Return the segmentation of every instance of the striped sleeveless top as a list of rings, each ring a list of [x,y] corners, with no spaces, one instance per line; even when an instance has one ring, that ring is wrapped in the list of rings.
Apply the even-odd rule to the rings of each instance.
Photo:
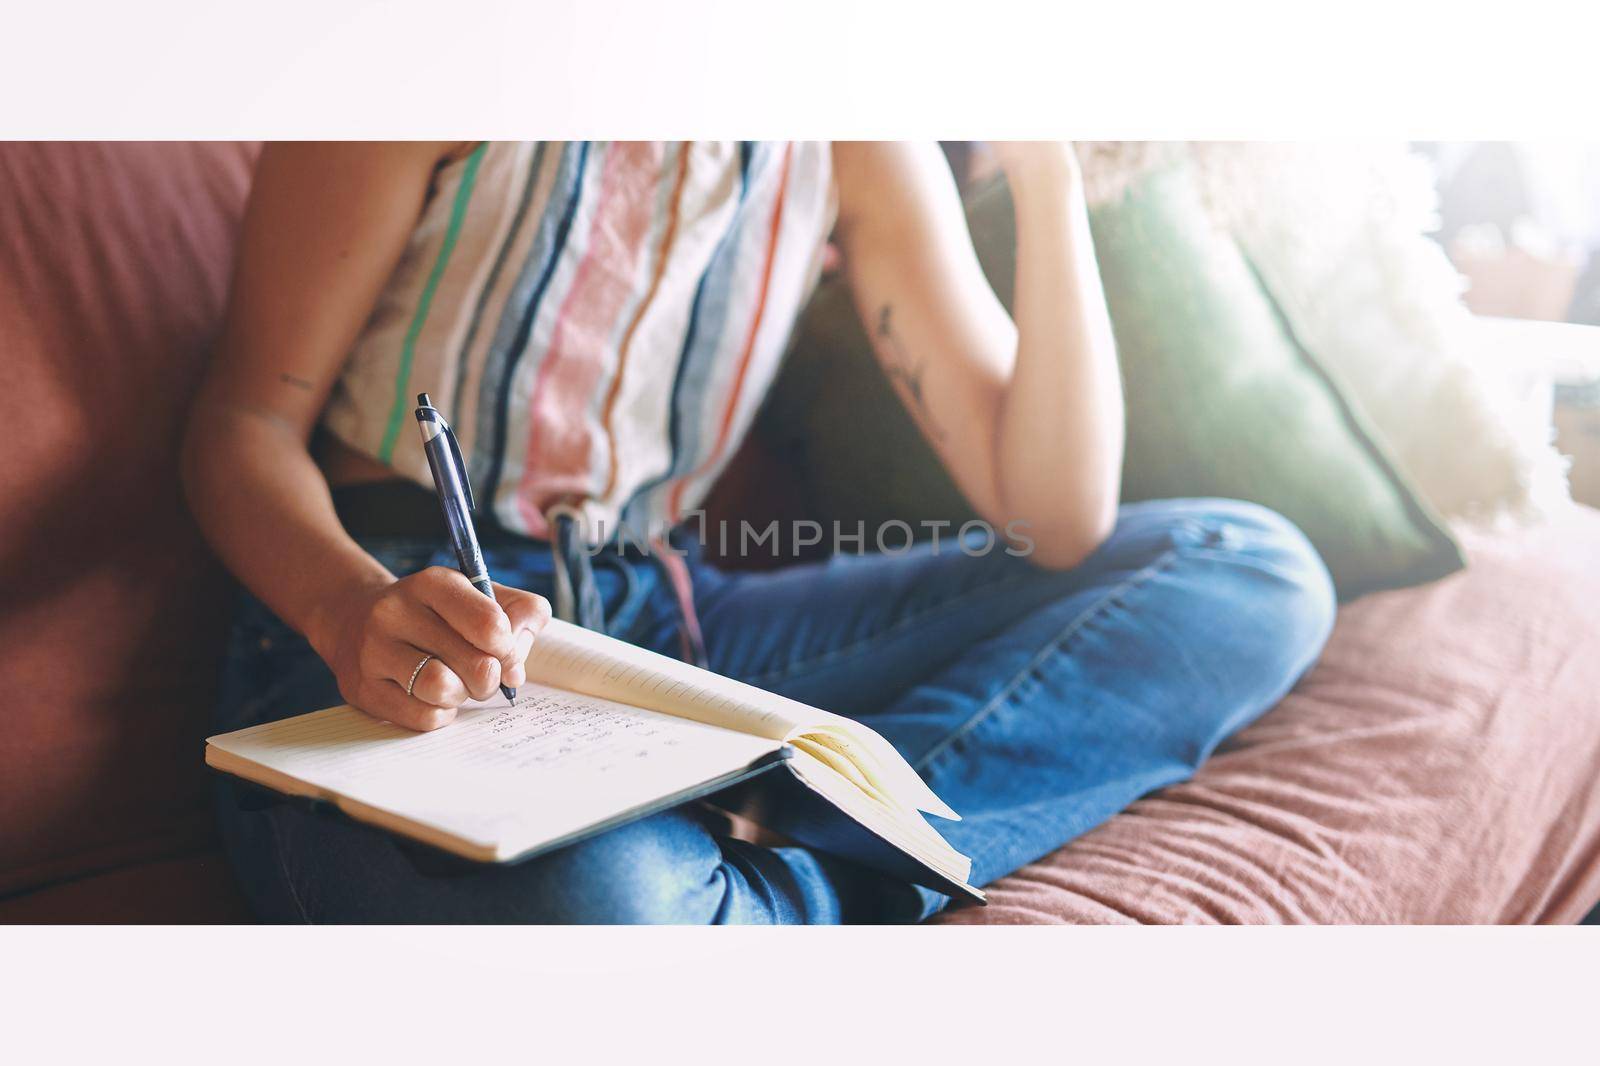
[[[442,169],[412,236],[335,384],[323,423],[340,440],[426,487],[433,483],[412,419],[415,394],[426,391],[457,432],[479,503],[509,530],[548,538],[550,507],[566,503],[582,517],[583,540],[612,541],[622,523],[634,539],[660,534],[694,510],[737,447],[776,372],[794,322],[816,281],[835,210],[829,144],[748,142],[488,142]]]

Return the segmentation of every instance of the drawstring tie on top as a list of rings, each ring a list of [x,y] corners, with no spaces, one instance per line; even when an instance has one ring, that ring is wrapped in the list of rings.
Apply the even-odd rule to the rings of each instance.
[[[554,513],[548,520],[554,566],[554,616],[596,632],[606,633],[605,611],[595,578],[591,555],[581,536],[581,523],[571,513]],[[650,556],[673,592],[678,614],[677,626],[680,640],[680,658],[703,668],[707,665],[704,641],[695,606],[691,576],[686,560],[671,548],[665,537],[655,537],[650,540]]]

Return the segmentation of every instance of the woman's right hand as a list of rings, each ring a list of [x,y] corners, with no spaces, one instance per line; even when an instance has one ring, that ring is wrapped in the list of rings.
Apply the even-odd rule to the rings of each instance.
[[[322,632],[313,636],[313,644],[335,674],[342,696],[352,705],[376,717],[422,732],[451,723],[459,706],[470,698],[489,699],[502,683],[514,688],[526,682],[524,663],[536,637],[552,615],[545,597],[495,583],[494,602],[477,590],[457,570],[435,566],[398,580],[354,592],[324,606]],[[426,656],[426,661],[408,695],[413,673]]]

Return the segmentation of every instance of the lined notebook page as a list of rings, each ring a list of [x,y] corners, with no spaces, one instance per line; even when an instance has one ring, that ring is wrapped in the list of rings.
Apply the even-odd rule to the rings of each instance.
[[[622,813],[738,770],[780,746],[775,742],[531,682],[523,686],[514,705],[502,700],[465,707],[451,726],[419,734],[375,719],[349,707],[333,708],[212,738],[211,746],[297,780],[330,797],[345,797],[510,857]]]
[[[670,714],[780,741],[813,734],[865,769],[893,792],[899,802],[949,819],[959,816],[934,794],[886,740],[866,725],[560,620],[551,620],[538,637],[526,663],[528,676],[556,687],[664,711]]]
[[[660,710],[673,715],[774,739],[784,739],[800,726],[818,718],[832,716],[792,700],[695,666],[559,620],[551,620],[536,640],[525,666],[529,677],[555,687]]]

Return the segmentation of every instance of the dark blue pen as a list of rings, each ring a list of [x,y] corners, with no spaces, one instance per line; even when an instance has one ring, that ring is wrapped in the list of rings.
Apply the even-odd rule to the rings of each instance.
[[[415,414],[423,440],[423,448],[429,463],[441,508],[461,573],[481,592],[493,600],[493,588],[471,516],[475,506],[468,476],[458,443],[448,423],[432,405],[427,393],[420,393]],[[516,690],[503,684],[499,690],[509,701],[516,699]]]

